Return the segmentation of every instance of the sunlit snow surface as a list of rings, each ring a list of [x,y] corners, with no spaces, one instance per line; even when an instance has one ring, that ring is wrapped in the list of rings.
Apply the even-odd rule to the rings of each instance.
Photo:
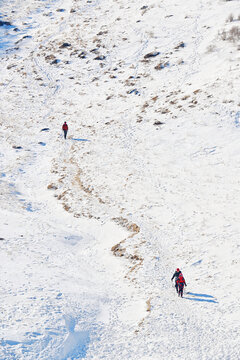
[[[0,90],[1,94],[0,201],[0,224],[1,284],[0,360],[75,360],[79,359],[134,360],[214,360],[235,360],[240,358],[239,342],[240,304],[238,279],[240,251],[240,224],[239,85],[239,40],[234,38],[234,27],[239,27],[239,1],[168,0],[147,2],[120,0],[61,0],[23,1],[0,1],[0,20],[12,24],[0,26]],[[183,299],[178,298],[170,279],[176,267],[182,268],[187,284]],[[64,120],[70,125],[66,141],[60,131]],[[110,249],[119,243],[114,254]]]

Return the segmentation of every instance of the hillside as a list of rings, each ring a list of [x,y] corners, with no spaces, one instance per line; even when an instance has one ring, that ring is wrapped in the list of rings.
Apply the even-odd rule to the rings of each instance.
[[[0,82],[1,100],[1,144],[0,157],[1,211],[2,225],[0,234],[1,256],[1,335],[0,360],[37,360],[101,359],[112,360],[178,360],[235,360],[240,358],[239,341],[240,301],[237,278],[239,264],[240,170],[239,136],[240,126],[240,14],[239,1],[167,0],[146,2],[119,0],[61,0],[23,1],[0,2],[2,26]],[[188,285],[183,300],[177,297],[171,279],[176,267],[181,267]],[[65,120],[69,127],[67,140],[63,139],[61,128]]]

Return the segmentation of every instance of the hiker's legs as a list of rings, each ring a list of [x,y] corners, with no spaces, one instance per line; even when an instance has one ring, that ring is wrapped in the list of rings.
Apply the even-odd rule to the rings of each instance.
[[[181,296],[182,298],[183,294],[183,289],[184,285],[183,284],[179,284],[179,296]]]

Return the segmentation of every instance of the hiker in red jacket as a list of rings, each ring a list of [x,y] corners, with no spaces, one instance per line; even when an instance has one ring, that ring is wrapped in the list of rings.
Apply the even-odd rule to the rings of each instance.
[[[64,139],[66,139],[68,130],[68,126],[66,122],[66,120],[62,126],[62,129],[64,133]]]
[[[182,296],[181,297],[183,296],[183,291],[184,285],[187,286],[187,285],[183,276],[182,273],[181,273],[178,278],[177,280],[178,290],[178,296]]]

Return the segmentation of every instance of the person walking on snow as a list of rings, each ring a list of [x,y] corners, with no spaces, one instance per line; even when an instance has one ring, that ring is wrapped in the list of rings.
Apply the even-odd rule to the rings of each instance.
[[[64,139],[66,139],[68,130],[68,126],[66,122],[66,120],[62,126],[62,129],[64,133]]]
[[[178,290],[178,296],[182,296],[181,297],[183,296],[183,291],[184,285],[187,286],[187,285],[183,276],[181,272],[177,280]]]
[[[175,287],[178,294],[178,286],[177,281],[179,277],[180,273],[181,275],[182,273],[179,268],[177,268],[173,275],[171,279],[171,282],[175,277]]]

